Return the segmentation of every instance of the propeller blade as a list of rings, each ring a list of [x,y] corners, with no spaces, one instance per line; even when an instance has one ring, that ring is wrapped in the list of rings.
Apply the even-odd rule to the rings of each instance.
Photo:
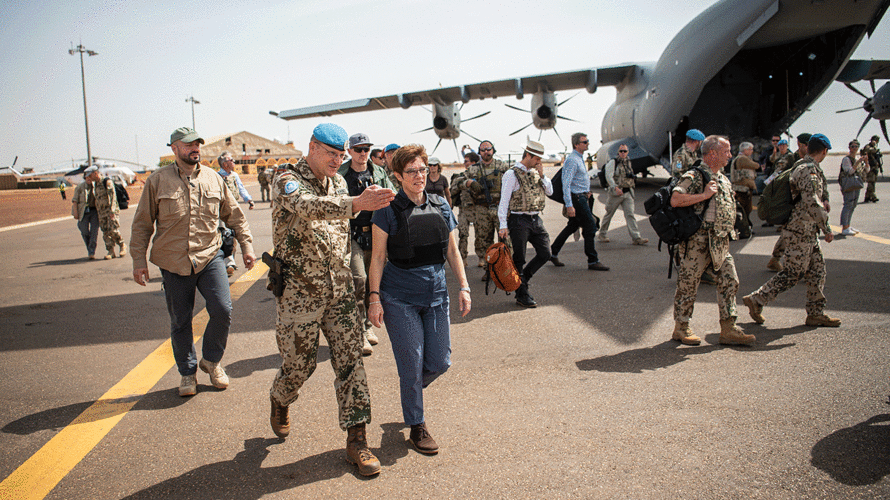
[[[575,94],[566,99],[558,104],[557,106],[561,106],[565,103],[569,101],[571,99],[577,96],[577,95],[581,93],[579,92]]]
[[[857,139],[862,132],[862,131],[871,119],[873,115],[873,113],[869,113],[856,135]]]
[[[456,142],[456,139],[452,139],[453,141],[456,153],[457,154],[458,162],[460,162],[463,158],[460,152]]]
[[[869,80],[873,96],[876,92],[876,88],[875,85],[874,80]]]
[[[462,120],[462,122],[468,122],[468,121],[488,115],[492,111],[489,111],[485,112],[476,116],[466,119]]]
[[[557,118],[563,120],[565,120],[573,122],[577,122],[581,123],[577,120],[576,120],[559,115],[557,115]]]
[[[429,127],[429,128],[417,131],[412,134],[422,133],[420,132],[426,132],[431,130],[435,127]]]
[[[431,157],[435,152],[438,147],[441,143],[442,142],[442,138],[440,138],[433,150],[430,154]]]
[[[564,148],[566,148],[566,146],[560,135],[554,126],[553,130],[557,136]],[[570,120],[573,121],[575,120]]]
[[[860,105],[860,107],[853,108],[842,110],[836,111],[836,113],[842,113],[846,112],[862,110],[863,109]]]
[[[466,131],[464,130],[461,131],[461,132],[466,135],[478,142],[483,142],[482,140],[477,138]],[[462,158],[461,154],[460,156],[459,154],[459,158]]]
[[[845,86],[854,92],[866,99],[870,98],[864,94],[849,83],[844,83]]]
[[[542,138],[543,132],[543,130],[539,130],[539,136],[538,141],[540,142]]]
[[[530,126],[534,124],[533,123],[529,123],[529,124],[517,130],[510,134],[509,135],[511,136],[516,134],[524,130]]]
[[[524,112],[528,112],[528,110],[517,107],[510,104],[506,104],[504,105],[512,109]]]
[[[884,136],[888,143],[890,143],[890,137],[888,137],[888,133],[886,124],[886,120],[881,120],[880,122],[880,126]]]

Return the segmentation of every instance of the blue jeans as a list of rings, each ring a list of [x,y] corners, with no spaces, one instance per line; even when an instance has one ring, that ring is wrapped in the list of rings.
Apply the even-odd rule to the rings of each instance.
[[[180,374],[184,376],[195,374],[197,370],[197,360],[193,342],[192,320],[196,288],[205,300],[209,319],[203,335],[202,355],[208,362],[219,363],[225,351],[231,320],[232,304],[223,254],[221,249],[204,269],[187,277],[161,269],[168,311],[171,319],[171,340],[174,357]]]
[[[98,237],[99,225],[98,211],[94,208],[90,208],[88,207],[82,219],[77,223],[78,229],[79,229],[90,256],[94,255],[96,250]]]
[[[840,221],[842,226],[850,226],[852,215],[857,205],[860,190],[855,190],[847,193],[842,193],[843,199],[843,207],[841,213]]]
[[[451,364],[449,301],[447,298],[437,306],[418,306],[407,303],[381,290],[380,300],[384,313],[384,319],[396,362],[400,380],[401,403],[405,425],[416,425],[424,422],[423,389],[429,386],[434,380],[447,371]]]

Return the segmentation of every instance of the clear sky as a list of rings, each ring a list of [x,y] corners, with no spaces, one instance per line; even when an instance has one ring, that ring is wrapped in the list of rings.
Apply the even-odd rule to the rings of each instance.
[[[195,106],[196,129],[206,138],[246,130],[268,138],[293,139],[298,149],[305,149],[317,118],[284,122],[267,112],[440,87],[633,62],[656,61],[667,44],[682,27],[713,2],[705,1],[626,0],[621,2],[493,0],[488,1],[320,0],[255,2],[239,1],[198,2],[85,0],[73,2],[0,0],[2,95],[0,113],[6,134],[0,145],[0,165],[7,166],[18,156],[18,166],[43,170],[86,157],[80,62],[67,51],[80,43],[99,54],[84,60],[92,155],[153,165],[171,150],[166,145],[172,130],[192,123],[189,95],[201,102]],[[350,133],[366,132],[375,143],[422,143],[431,151],[438,139],[433,132],[412,133],[431,126],[431,112],[419,107],[345,115],[333,119]],[[529,114],[505,108],[505,102],[527,109],[530,96],[521,101],[511,97],[467,103],[461,112],[464,119],[489,110],[493,113],[461,127],[478,138],[493,140],[500,152],[519,149],[528,133],[536,140],[539,132],[532,127],[510,138],[508,134],[531,122]],[[835,82],[790,132],[823,131],[841,148],[856,132],[866,116],[864,110],[837,115],[833,111],[862,105],[863,99]],[[564,141],[575,131],[584,131],[598,144],[602,117],[615,96],[614,88],[606,87],[591,95],[583,92],[558,109],[560,113],[581,123],[559,122],[556,127]],[[857,58],[890,59],[890,20],[884,19],[871,39],[866,39],[853,56]],[[541,138],[548,150],[563,150],[555,132],[546,130]],[[435,154],[447,163],[457,158],[452,144],[443,142]],[[881,133],[877,122],[871,122],[859,138]],[[478,143],[464,134],[457,145]],[[870,96],[866,82],[856,85]],[[559,93],[560,101],[575,93]]]

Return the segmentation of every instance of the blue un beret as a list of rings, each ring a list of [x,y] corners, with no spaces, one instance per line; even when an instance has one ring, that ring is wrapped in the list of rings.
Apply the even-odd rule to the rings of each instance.
[[[699,141],[703,141],[705,138],[705,136],[700,130],[696,129],[691,129],[686,133],[686,137],[692,140]]]
[[[346,131],[338,125],[330,123],[322,123],[315,127],[313,131],[313,137],[317,140],[340,151],[345,151],[348,138]]]
[[[778,145],[788,145],[788,141],[785,139],[783,139],[778,142]]]
[[[384,150],[384,153],[396,150],[397,148],[398,150],[400,146],[397,144],[393,143],[388,145],[387,145]]]
[[[811,136],[810,141],[814,141],[815,140],[821,142],[827,149],[831,149],[831,145],[829,140],[824,134],[818,133]]]

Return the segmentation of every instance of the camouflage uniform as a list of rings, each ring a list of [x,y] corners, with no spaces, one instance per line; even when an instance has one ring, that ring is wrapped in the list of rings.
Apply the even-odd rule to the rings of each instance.
[[[111,179],[106,177],[95,184],[95,191],[96,207],[99,218],[99,224],[102,231],[106,249],[110,255],[114,255],[114,247],[116,245],[123,249],[124,242],[120,232],[119,209],[114,183]]]
[[[802,279],[807,285],[807,298],[806,311],[809,317],[822,315],[826,302],[823,292],[826,276],[826,270],[823,255],[817,239],[820,230],[827,235],[831,233],[828,223],[828,213],[825,209],[824,204],[827,182],[820,165],[808,156],[795,167],[790,179],[790,188],[793,197],[801,197],[793,208],[789,221],[783,228],[783,238],[787,243],[784,268],[750,296],[758,304],[765,305],[774,300],[778,294],[790,289]]]
[[[882,153],[877,147],[877,143],[871,140],[867,145],[862,148],[862,151],[868,154],[869,162],[869,168],[864,179],[867,183],[864,201],[870,201],[877,202],[878,200],[875,194],[876,183],[878,174],[882,167]]]
[[[285,407],[297,400],[301,386],[315,370],[320,331],[324,333],[331,350],[331,363],[336,377],[334,385],[339,405],[339,422],[342,429],[372,421],[369,390],[361,355],[362,329],[357,313],[350,263],[350,236],[348,219],[353,218],[352,205],[344,179],[338,175],[318,181],[304,158],[295,165],[290,164],[276,176],[272,189],[273,244],[276,257],[282,259],[287,267],[284,273],[285,291],[277,300],[276,338],[282,358],[282,365],[275,378],[270,392],[273,399]]]
[[[672,177],[679,178],[698,160],[702,158],[698,150],[694,151],[690,150],[684,143],[674,154],[671,161],[672,171]]]
[[[505,162],[494,158],[490,165],[486,166],[479,162],[469,167],[466,172],[467,180],[474,180],[466,194],[470,194],[477,209],[475,225],[475,243],[476,253],[484,255],[486,250],[494,243],[499,224],[497,213],[497,208],[500,201],[500,193],[503,173],[507,171],[508,167]],[[482,184],[483,180],[489,185],[490,203],[486,196]],[[504,243],[512,250],[509,237]]]
[[[735,218],[735,201],[731,183],[722,172],[711,172],[711,179],[717,181],[718,192],[710,198],[709,210],[715,210],[715,220],[711,222],[703,222],[701,228],[687,241],[679,245],[678,252],[682,257],[678,273],[677,289],[675,294],[674,313],[675,322],[688,323],[692,315],[698,286],[702,275],[710,264],[716,271],[716,280],[719,315],[721,320],[736,320],[736,295],[739,285],[738,278],[733,258],[729,251],[729,241],[736,238],[734,226]],[[703,176],[696,170],[691,170],[683,175],[674,191],[687,194],[701,194],[704,189]],[[694,204],[694,210],[701,214],[705,202]],[[702,169],[711,170],[706,164],[701,163]]]
[[[269,177],[264,167],[259,167],[263,170],[258,169],[257,178],[260,186],[261,192],[261,201],[271,201],[270,194],[270,183]]]
[[[785,231],[783,231],[780,236],[775,245],[771,256],[775,259],[781,259],[785,252],[788,245]],[[829,203],[829,193],[827,189],[823,189],[820,195],[823,203]],[[820,167],[819,172],[822,178],[824,185],[825,181],[824,175]],[[798,161],[794,161],[791,168],[796,168],[798,165]],[[795,152],[792,156],[796,157],[799,155]],[[777,165],[777,172],[780,172]]]
[[[800,159],[797,153],[793,153],[789,151],[782,155],[777,158],[774,163],[775,167],[774,174],[778,174],[791,167]]]
[[[450,191],[452,195],[452,200],[456,196],[460,196],[460,208],[458,216],[458,247],[462,258],[465,262],[468,254],[468,246],[469,228],[471,223],[476,227],[477,216],[479,209],[473,202],[473,199],[469,189],[465,185],[467,179],[466,175],[466,171],[453,176],[450,187]],[[481,242],[478,237],[476,239],[475,252],[480,261],[484,260],[485,249],[479,249]]]

